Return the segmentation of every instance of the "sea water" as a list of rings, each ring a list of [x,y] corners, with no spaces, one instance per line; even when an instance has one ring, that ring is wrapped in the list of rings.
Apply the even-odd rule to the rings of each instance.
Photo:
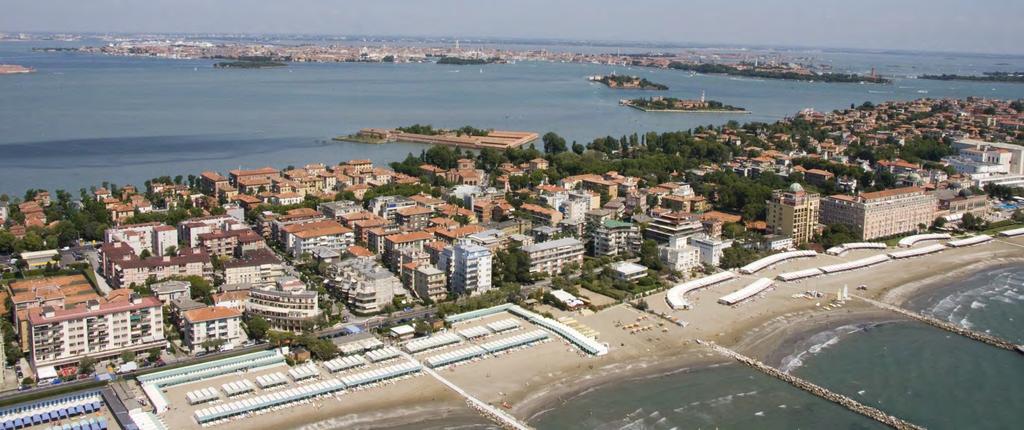
[[[1019,428],[1024,416],[1024,357],[926,325],[897,318],[891,321],[844,325],[813,334],[776,365],[796,375],[874,407],[930,429],[998,429]],[[677,428],[730,428],[786,429],[805,428],[885,428],[881,425],[743,366],[732,364],[709,369],[699,369],[661,377],[634,379],[627,383],[597,388],[537,415],[530,423],[541,429],[584,428],[644,429]],[[1018,265],[982,271],[958,281],[935,285],[908,302],[909,308],[997,335],[1020,344],[1024,339],[1024,268]]]

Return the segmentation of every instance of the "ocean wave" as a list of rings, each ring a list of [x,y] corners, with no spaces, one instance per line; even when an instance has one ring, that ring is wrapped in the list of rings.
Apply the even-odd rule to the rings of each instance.
[[[976,301],[972,301],[971,306],[970,304],[971,309],[981,309],[987,307],[985,306],[988,306],[983,303]]]
[[[871,325],[859,324],[853,325],[846,325],[818,333],[808,338],[807,342],[810,346],[797,353],[789,355],[783,358],[779,367],[782,372],[789,373],[800,367],[804,364],[804,359],[809,355],[815,355],[819,353],[823,350],[838,343],[843,336],[867,329]]]

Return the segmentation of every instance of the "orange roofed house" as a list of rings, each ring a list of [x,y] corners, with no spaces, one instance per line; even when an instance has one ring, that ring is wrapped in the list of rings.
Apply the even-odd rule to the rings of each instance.
[[[189,310],[183,313],[183,323],[184,341],[194,352],[199,349],[209,349],[206,347],[229,345],[238,347],[242,342],[240,323],[242,314],[240,310],[227,307],[210,306],[202,308]]]

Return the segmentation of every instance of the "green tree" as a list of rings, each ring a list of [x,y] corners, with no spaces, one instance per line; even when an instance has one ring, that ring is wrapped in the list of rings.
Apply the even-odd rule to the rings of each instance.
[[[650,240],[646,240],[641,244],[640,255],[640,264],[650,269],[658,271],[663,267],[660,259],[658,246],[657,242]]]
[[[97,362],[95,358],[87,356],[79,360],[78,373],[80,375],[87,375],[92,374],[95,370],[95,366]]]
[[[258,341],[265,340],[270,329],[269,323],[262,317],[258,315],[256,315],[249,318],[246,322],[245,326],[247,334],[249,338]]]
[[[566,140],[554,132],[547,132],[542,138],[544,152],[550,154],[557,154],[567,151]]]

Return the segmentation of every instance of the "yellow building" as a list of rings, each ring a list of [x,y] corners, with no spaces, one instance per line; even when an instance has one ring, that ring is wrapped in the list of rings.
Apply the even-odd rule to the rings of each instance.
[[[795,183],[786,191],[775,191],[767,204],[767,224],[771,233],[786,235],[792,237],[794,244],[798,245],[806,243],[812,239],[818,224],[820,201],[819,194],[805,192],[799,184]]]

